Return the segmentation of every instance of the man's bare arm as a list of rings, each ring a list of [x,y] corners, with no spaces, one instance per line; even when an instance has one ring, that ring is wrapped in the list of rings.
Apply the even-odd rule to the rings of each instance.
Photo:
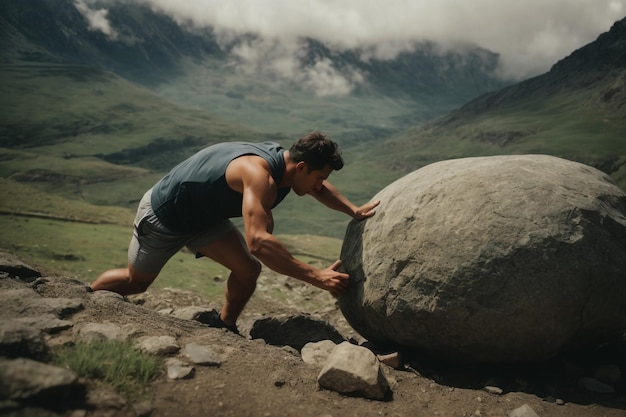
[[[252,254],[268,267],[277,272],[303,281],[330,292],[333,296],[337,296],[347,288],[349,275],[337,271],[342,262],[338,260],[326,269],[318,269],[293,257],[283,244],[272,235],[273,223],[271,208],[277,194],[277,187],[264,163],[253,159],[254,163],[242,163],[246,160],[239,161],[235,160],[229,167],[229,184],[238,182],[235,187],[240,189],[243,194],[242,212],[244,223],[247,244]]]
[[[330,182],[324,181],[320,189],[311,191],[310,194],[319,201],[330,208],[344,213],[356,219],[360,220],[371,217],[375,214],[375,209],[380,203],[380,201],[371,201],[359,207],[350,202],[346,197],[341,194],[337,188],[333,186]]]

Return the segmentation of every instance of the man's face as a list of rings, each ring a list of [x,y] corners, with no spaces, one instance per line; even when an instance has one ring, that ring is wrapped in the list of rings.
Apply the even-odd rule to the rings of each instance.
[[[292,187],[293,191],[300,196],[310,193],[313,191],[318,191],[321,189],[324,179],[325,181],[334,170],[328,165],[322,169],[310,171],[306,163],[304,162],[300,162],[297,167],[296,178]]]

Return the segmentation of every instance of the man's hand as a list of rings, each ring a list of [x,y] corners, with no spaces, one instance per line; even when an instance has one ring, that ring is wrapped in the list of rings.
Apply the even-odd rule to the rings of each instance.
[[[375,201],[372,201],[363,205],[363,206],[357,208],[352,217],[358,220],[361,220],[372,217],[376,212],[374,209],[380,204],[379,200]]]
[[[337,260],[328,268],[320,271],[319,281],[319,288],[329,291],[333,297],[337,297],[343,293],[347,289],[349,282],[349,275],[336,270],[341,266],[341,260]]]

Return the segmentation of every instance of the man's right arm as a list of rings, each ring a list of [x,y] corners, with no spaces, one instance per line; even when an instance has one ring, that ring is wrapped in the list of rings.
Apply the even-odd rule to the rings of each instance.
[[[318,269],[293,257],[284,245],[272,235],[273,227],[273,219],[271,211],[271,206],[276,197],[277,187],[264,163],[255,159],[251,161],[239,160],[233,161],[229,167],[229,181],[238,182],[237,186],[243,194],[242,213],[246,235],[247,244],[252,254],[268,267],[277,272],[309,283],[319,288],[329,291],[333,296],[337,296],[347,288],[349,276],[337,270],[342,262],[338,260],[326,269]]]

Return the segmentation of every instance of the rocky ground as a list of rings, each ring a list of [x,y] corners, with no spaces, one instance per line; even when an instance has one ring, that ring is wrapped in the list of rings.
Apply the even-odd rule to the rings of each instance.
[[[245,311],[240,324],[244,337],[219,329],[209,328],[195,321],[174,317],[171,313],[186,307],[218,305],[220,300],[206,300],[197,294],[171,289],[151,290],[145,294],[124,299],[106,292],[89,293],[81,282],[68,278],[51,276],[22,280],[14,278],[15,269],[4,268],[0,282],[0,294],[11,295],[16,290],[31,290],[44,300],[55,299],[80,300],[80,308],[57,310],[57,318],[70,323],[62,330],[46,333],[44,340],[47,346],[72,343],[87,323],[104,323],[117,325],[133,338],[169,335],[182,347],[192,343],[211,346],[220,356],[220,366],[192,365],[193,371],[188,378],[173,380],[165,372],[151,384],[145,398],[132,402],[91,381],[83,381],[88,390],[85,399],[71,401],[62,395],[43,406],[30,401],[0,398],[0,416],[69,416],[73,417],[138,416],[166,417],[173,416],[263,416],[325,417],[332,416],[472,416],[609,417],[626,416],[626,384],[622,375],[615,379],[615,372],[626,372],[626,348],[621,340],[589,351],[566,355],[547,363],[518,366],[464,366],[441,363],[416,353],[402,352],[403,363],[396,368],[382,365],[392,390],[386,399],[379,401],[320,388],[317,379],[321,367],[305,363],[296,349],[268,344],[262,340],[246,337],[247,330],[258,318],[305,314],[332,324],[345,338],[361,344],[365,342],[345,322],[331,297],[311,287],[265,272],[257,292]],[[24,305],[7,297],[0,306],[0,314],[5,336],[8,324],[24,314]],[[613,371],[611,384],[601,384],[603,364]],[[7,381],[0,379],[0,396],[7,396]],[[185,362],[182,350],[168,355]],[[277,289],[285,296],[281,301],[276,300]],[[613,392],[600,392],[609,387]]]

